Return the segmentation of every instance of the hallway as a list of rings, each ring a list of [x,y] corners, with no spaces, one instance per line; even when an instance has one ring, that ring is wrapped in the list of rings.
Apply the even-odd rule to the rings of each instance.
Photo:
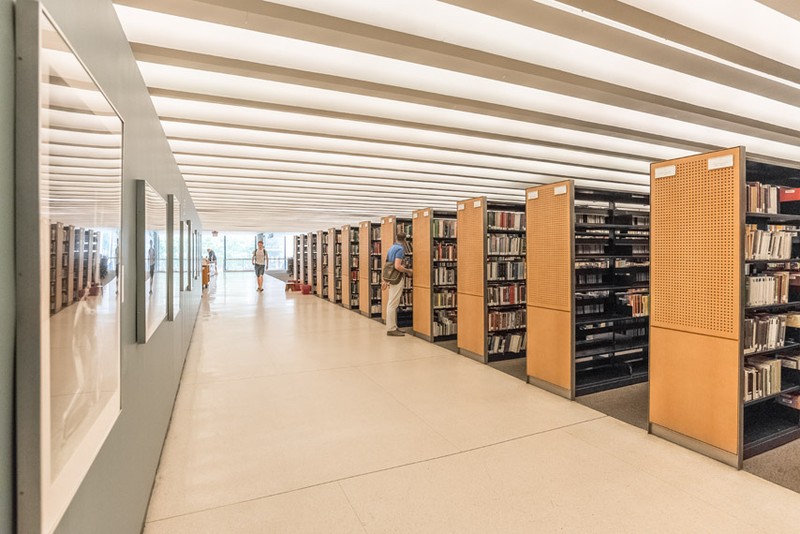
[[[800,495],[651,436],[641,430],[527,385],[508,375],[411,336],[388,339],[381,324],[316,297],[284,292],[284,285],[267,275],[263,294],[256,293],[252,273],[228,273],[214,279],[203,300],[148,511],[145,533],[314,533],[575,532],[793,532],[800,522]]]

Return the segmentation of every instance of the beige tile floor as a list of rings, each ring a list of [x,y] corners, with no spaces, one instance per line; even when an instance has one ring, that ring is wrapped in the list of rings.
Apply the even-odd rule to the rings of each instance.
[[[501,372],[410,336],[388,339],[381,324],[316,297],[284,292],[282,283],[265,276],[265,293],[256,294],[252,274],[221,275],[204,299],[148,511],[145,533],[320,533],[711,532],[796,532],[800,523],[800,495],[670,444],[580,405],[543,392]]]

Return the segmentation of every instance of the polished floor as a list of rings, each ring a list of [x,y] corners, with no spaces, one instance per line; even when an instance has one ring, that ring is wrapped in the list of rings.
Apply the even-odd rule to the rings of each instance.
[[[227,274],[215,278],[206,295],[187,361],[147,516],[146,533],[370,533],[711,532],[796,532],[800,523],[800,495],[671,444],[579,404],[546,393],[504,373],[414,337],[388,338],[381,324],[316,297],[284,292],[283,283],[265,276],[265,292],[256,294],[253,274]]]

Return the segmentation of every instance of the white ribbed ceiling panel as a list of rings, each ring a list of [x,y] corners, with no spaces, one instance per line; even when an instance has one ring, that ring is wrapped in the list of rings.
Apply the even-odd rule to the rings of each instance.
[[[800,162],[800,75],[798,14],[777,0],[685,2],[666,0],[505,0],[497,3],[480,0],[157,0],[119,0],[116,8],[181,170],[206,228],[224,230],[308,231],[392,215],[408,216],[412,210],[427,207],[454,209],[455,200],[483,195],[499,200],[523,200],[526,186],[572,178],[587,186],[647,190],[650,162],[720,147],[746,145],[749,154],[763,160],[795,166]],[[58,163],[79,165],[83,154],[75,152]]]

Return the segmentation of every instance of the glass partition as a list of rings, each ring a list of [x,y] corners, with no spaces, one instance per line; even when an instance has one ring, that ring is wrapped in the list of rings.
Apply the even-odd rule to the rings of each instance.
[[[180,312],[180,292],[182,287],[181,278],[181,235],[180,204],[174,195],[170,195],[168,208],[170,220],[169,228],[170,234],[168,240],[170,244],[168,261],[170,266],[168,276],[171,276],[170,293],[171,304],[169,310],[169,314],[170,320],[174,320]]]
[[[166,255],[167,235],[167,202],[148,182],[140,180],[137,184],[139,193],[139,235],[141,239],[139,249],[139,265],[144,267],[138,273],[138,321],[139,343],[147,342],[167,316],[168,292]]]
[[[96,456],[120,412],[120,314],[121,294],[120,243],[123,122],[85,67],[42,10],[39,14],[39,100],[40,104],[39,165],[39,228],[41,328],[40,373],[41,518],[42,530],[52,532]]]

